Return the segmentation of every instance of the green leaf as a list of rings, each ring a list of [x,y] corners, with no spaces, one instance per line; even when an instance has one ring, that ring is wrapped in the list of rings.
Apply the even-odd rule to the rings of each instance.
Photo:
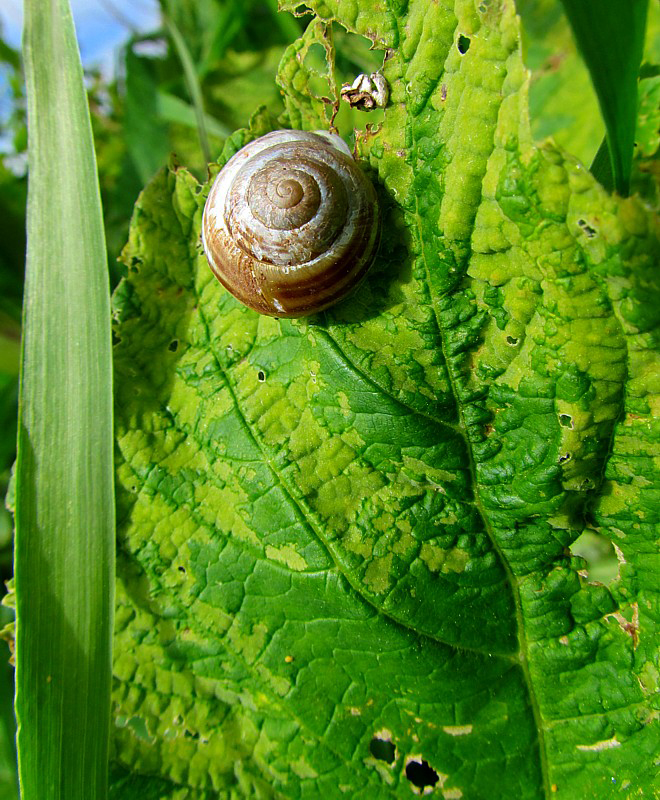
[[[109,800],[167,800],[176,789],[172,783],[162,780],[157,780],[147,776],[131,774],[116,764],[110,770],[111,789],[109,795]]]
[[[10,468],[15,458],[17,426],[16,422],[17,414],[18,378],[20,355],[20,326],[9,317],[0,311],[0,476]],[[4,539],[0,535],[0,542]]]
[[[617,0],[561,0],[570,21],[581,53],[588,67],[606,126],[614,188],[622,195],[628,195],[629,189],[637,113],[637,82],[643,50],[648,0],[632,0],[622,3]]]
[[[23,284],[23,273],[25,250],[25,223],[26,181],[13,175],[0,160],[0,235],[3,245],[0,255],[0,316],[2,328],[6,326],[5,320],[7,316],[16,320],[20,319],[20,315]],[[13,359],[14,355],[3,352],[0,359]]]
[[[334,47],[331,28],[316,18],[307,28],[304,34],[287,48],[281,62],[277,82],[283,92],[285,111],[281,121],[288,127],[309,130],[322,129],[329,129],[339,106],[339,97],[334,84],[331,67],[334,62]],[[321,52],[320,63],[315,64],[312,55],[319,55],[319,42],[324,46]],[[324,94],[318,94],[314,89],[319,85]]]
[[[157,104],[158,114],[161,119],[194,128],[197,126],[197,118],[194,109],[188,104],[176,96],[162,90],[157,92]],[[207,130],[214,135],[218,137],[225,137],[232,132],[223,124],[208,115],[205,115],[205,125]]]
[[[16,765],[16,755],[15,738],[16,732],[13,706],[14,690],[14,678],[13,669],[6,658],[8,651],[3,645],[2,657],[4,661],[0,667],[0,793],[4,800],[18,800],[18,779]],[[5,615],[9,613],[5,610]]]
[[[17,619],[16,638],[16,712],[18,724],[19,773],[23,800],[86,800],[106,797],[110,683],[110,651],[113,616],[114,524],[112,449],[111,362],[108,277],[99,193],[89,115],[72,20],[67,0],[31,0],[25,4],[24,56],[28,101],[29,149],[28,237],[16,483],[15,571]]]
[[[128,45],[125,56],[126,72],[126,106],[124,132],[128,149],[134,169],[138,171],[142,185],[152,178],[156,171],[166,164],[170,153],[170,145],[167,130],[163,120],[158,117],[158,84],[152,75],[148,60],[138,57]]]
[[[19,52],[9,45],[7,43],[4,39],[0,39],[0,61],[9,65],[16,69],[20,69],[20,56]]]
[[[637,145],[642,156],[654,156],[660,147],[660,73],[640,81],[640,104],[637,131]]]
[[[524,61],[530,72],[529,102],[531,127],[534,140],[540,142],[550,136],[560,146],[577,157],[585,164],[591,163],[603,138],[605,129],[588,71],[577,49],[571,28],[558,0],[517,0],[516,7],[521,17]],[[607,162],[609,167],[609,152],[605,151]]]
[[[307,5],[388,53],[382,69],[392,91],[381,128],[356,135],[361,164],[374,175],[384,216],[380,258],[355,295],[324,314],[295,322],[261,317],[241,306],[214,280],[198,244],[206,186],[177,167],[158,174],[139,199],[124,257],[129,273],[115,294],[118,545],[114,759],[130,772],[172,782],[162,797],[408,797],[425,789],[447,798],[577,798],[651,795],[657,745],[657,563],[653,557],[657,523],[657,338],[660,309],[658,222],[642,202],[608,195],[583,166],[554,146],[532,146],[517,18],[506,2],[381,5],[325,1]],[[324,120],[306,55],[316,43],[331,57],[323,26],[314,21],[301,41],[285,52],[279,75],[289,118],[309,128]],[[619,574],[608,587],[587,581],[584,560],[569,550],[588,525],[617,548]],[[265,112],[228,140],[220,163],[275,124]]]

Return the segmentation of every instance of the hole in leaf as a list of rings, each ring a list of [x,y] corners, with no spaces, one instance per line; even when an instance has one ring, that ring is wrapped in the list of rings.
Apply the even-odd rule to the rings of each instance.
[[[333,38],[335,50],[335,75],[339,85],[352,84],[360,74],[369,75],[383,69],[384,61],[384,52],[375,47],[373,41],[364,36],[348,32],[335,22],[333,26]],[[334,123],[351,148],[354,142],[356,132],[362,135],[369,135],[369,131],[377,129],[384,119],[384,110],[377,108],[356,112],[343,99],[339,105],[339,110]]]
[[[133,716],[126,721],[126,726],[133,731],[134,734],[140,739],[147,741],[153,741],[153,738],[150,734],[145,721],[138,716]]]
[[[304,65],[308,74],[308,81],[309,89],[314,97],[318,98],[330,95],[331,90],[326,72],[326,52],[323,46],[319,43],[314,43],[310,45],[304,58]]]
[[[177,339],[173,340],[172,340],[168,346],[168,350],[172,352],[176,352],[178,348],[179,343]]]
[[[260,370],[257,374],[257,378],[259,382],[264,382],[266,379],[266,375],[264,371]]]
[[[589,581],[607,584],[617,577],[619,565],[619,560],[612,542],[606,537],[592,530],[587,530],[580,535],[570,547],[571,553],[584,559],[587,564],[587,577]]]
[[[179,572],[185,575],[186,571],[185,567],[181,566],[179,566],[178,569]]]
[[[509,336],[506,337],[506,342],[510,345],[515,347],[518,343],[518,338],[514,337],[513,337],[509,335]]]
[[[577,224],[582,230],[588,238],[592,238],[597,235],[597,230],[589,224],[583,219],[577,220]]]
[[[573,429],[573,421],[571,416],[567,414],[559,414],[559,421],[561,426],[567,428]]]
[[[563,455],[561,455],[558,459],[558,463],[564,463],[571,460],[572,456],[573,455],[569,452],[568,452]]]
[[[391,764],[395,761],[396,753],[396,748],[393,742],[387,739],[377,735],[375,735],[372,739],[369,746],[370,751],[374,758],[385,762]]]
[[[461,55],[465,54],[468,50],[470,46],[470,38],[465,36],[461,34],[458,38],[457,43],[457,47]]]
[[[414,759],[408,762],[405,772],[408,779],[414,786],[423,791],[427,787],[434,787],[439,779],[437,772],[430,766],[426,760],[419,761]]]
[[[375,49],[372,41],[364,36],[348,32],[341,26],[335,23],[333,27],[333,36],[336,52],[336,68],[339,72],[342,80],[352,80],[360,73],[368,74],[383,68],[383,52]]]

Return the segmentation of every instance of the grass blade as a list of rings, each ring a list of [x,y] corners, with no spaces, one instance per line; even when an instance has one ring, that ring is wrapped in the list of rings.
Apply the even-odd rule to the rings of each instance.
[[[17,614],[16,661],[19,773],[23,800],[97,800],[106,796],[110,701],[110,658],[114,573],[114,500],[113,496],[110,307],[104,236],[92,135],[81,66],[68,0],[26,0],[23,50],[28,98],[29,159],[28,236],[17,464],[15,569]]]
[[[607,135],[602,140],[591,165],[590,170],[593,175],[604,187],[610,191],[614,189],[614,180],[612,172],[612,162],[610,156],[610,149],[608,145]]]
[[[173,44],[182,66],[185,81],[195,113],[197,122],[197,129],[202,153],[206,164],[211,162],[211,151],[206,128],[205,113],[202,90],[191,54],[181,33],[169,14],[163,13],[162,16],[164,24]]]
[[[606,129],[614,186],[620,194],[627,195],[629,190],[637,110],[637,82],[643,50],[648,0],[561,0],[571,25],[579,48],[587,66],[598,98]]]
[[[157,90],[156,95],[156,106],[158,117],[162,120],[196,129],[197,125],[197,119],[195,111],[191,105],[175,95],[165,91]],[[234,130],[208,114],[204,114],[207,132],[219,138],[227,138]]]

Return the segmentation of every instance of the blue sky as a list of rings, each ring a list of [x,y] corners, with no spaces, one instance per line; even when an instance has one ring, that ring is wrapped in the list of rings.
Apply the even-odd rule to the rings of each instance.
[[[130,32],[130,26],[137,30],[144,31],[153,29],[158,24],[158,0],[70,0],[75,22],[83,63],[87,66],[101,64],[108,69],[112,69],[114,54]],[[22,20],[22,0],[3,0],[0,4],[0,22],[5,40],[14,47],[18,47],[20,43]]]

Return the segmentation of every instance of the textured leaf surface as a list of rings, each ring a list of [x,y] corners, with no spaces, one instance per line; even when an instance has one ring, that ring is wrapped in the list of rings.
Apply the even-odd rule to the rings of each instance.
[[[647,796],[653,791],[658,669],[653,633],[657,612],[657,423],[658,242],[655,218],[637,201],[610,198],[582,166],[551,146],[536,150],[530,143],[517,22],[508,3],[401,3],[398,16],[385,4],[312,3],[321,19],[334,19],[388,51],[384,69],[393,93],[381,130],[358,136],[359,153],[377,183],[385,215],[381,256],[356,295],[321,316],[294,322],[260,317],[236,303],[213,278],[198,247],[201,213],[207,190],[176,167],[156,178],[139,200],[125,257],[131,273],[116,294],[119,521],[115,758],[126,768],[171,782],[161,797],[406,797],[425,786],[444,798],[509,798]],[[311,126],[318,115],[299,54],[328,35],[319,25],[285,56],[280,73],[289,119]],[[616,543],[620,575],[610,587],[587,583],[583,562],[567,549],[587,524]],[[222,159],[276,124],[262,113],[229,141]],[[433,769],[415,783],[412,761]]]

